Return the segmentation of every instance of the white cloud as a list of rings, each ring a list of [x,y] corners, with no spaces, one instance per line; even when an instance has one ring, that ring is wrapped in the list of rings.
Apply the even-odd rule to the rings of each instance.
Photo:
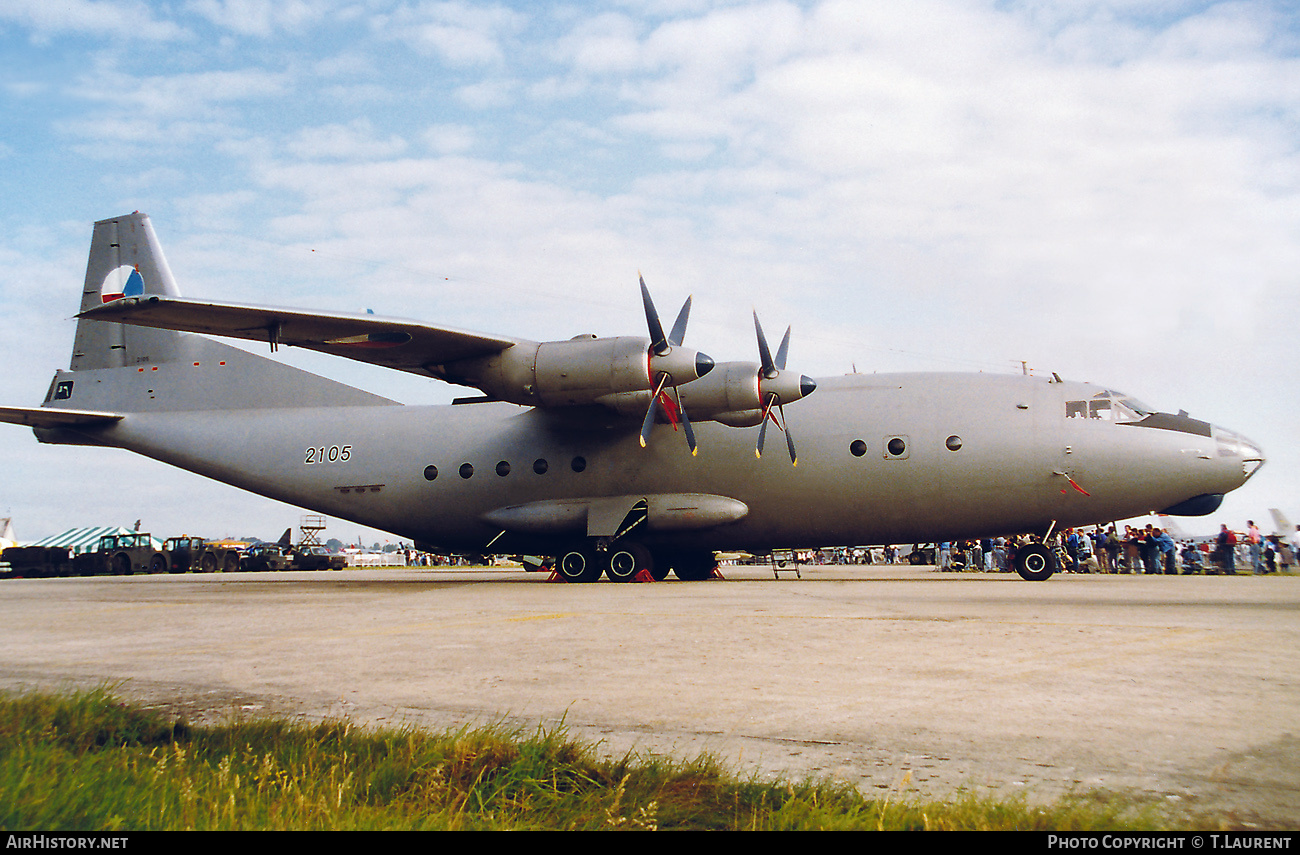
[[[462,154],[472,148],[476,141],[476,133],[473,127],[461,124],[444,124],[432,126],[426,129],[423,135],[424,141],[435,154]]]
[[[341,4],[330,0],[249,0],[187,0],[185,8],[218,26],[240,35],[267,38],[280,31],[295,32],[333,12]]]
[[[517,82],[511,79],[502,78],[486,80],[457,88],[454,93],[455,99],[466,107],[475,110],[488,110],[509,105],[513,102],[518,88]]]
[[[250,100],[263,100],[286,94],[292,79],[285,73],[251,68],[231,71],[220,70],[135,77],[129,74],[103,69],[81,78],[73,87],[75,94],[94,104],[111,106],[114,112],[121,115],[157,117],[171,119],[205,113],[221,105]]]
[[[461,2],[421,2],[411,6],[403,6],[393,13],[376,16],[371,24],[386,37],[399,40],[422,52],[438,56],[446,64],[453,67],[471,67],[498,64],[505,58],[507,49],[503,44],[522,28],[526,20],[525,16],[500,4],[473,4]]]
[[[292,155],[306,159],[383,159],[399,155],[407,149],[407,142],[394,134],[384,139],[377,138],[372,124],[367,119],[359,119],[345,125],[335,124],[301,129],[286,145]]]
[[[581,74],[624,73],[639,70],[643,62],[641,37],[643,25],[626,15],[606,12],[582,20],[569,32],[556,41],[554,55]]]
[[[34,39],[44,39],[67,34],[84,34],[145,41],[171,41],[187,36],[186,30],[171,21],[159,20],[145,3],[128,0],[61,0],[57,3],[46,0],[0,0],[0,21],[7,21],[29,29]]]

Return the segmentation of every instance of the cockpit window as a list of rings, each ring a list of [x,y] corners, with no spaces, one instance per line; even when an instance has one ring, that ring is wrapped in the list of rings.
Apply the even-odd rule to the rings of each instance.
[[[1153,411],[1140,401],[1111,390],[1105,390],[1095,394],[1090,400],[1067,401],[1065,405],[1065,414],[1067,419],[1081,418],[1120,423],[1139,421],[1145,418]]]
[[[1147,405],[1133,398],[1125,397],[1121,402],[1127,409],[1131,411],[1140,418],[1149,415],[1155,411]]]

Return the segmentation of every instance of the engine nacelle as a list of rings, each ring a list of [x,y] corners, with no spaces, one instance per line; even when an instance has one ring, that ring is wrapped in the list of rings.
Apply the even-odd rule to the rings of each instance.
[[[682,347],[673,347],[661,354],[651,353],[648,338],[582,336],[570,340],[535,343],[520,343],[495,355],[429,367],[432,373],[450,382],[479,388],[492,397],[527,406],[559,407],[606,402],[611,396],[622,398],[629,393],[650,393],[662,374],[669,375],[668,385],[686,384],[708,373],[714,364],[708,356]]]
[[[541,406],[562,406],[591,403],[604,395],[650,389],[652,381],[649,370],[648,353],[649,339],[634,337],[572,339],[571,341],[543,342],[537,349],[534,376],[534,389]]]
[[[751,362],[728,362],[718,364],[709,374],[679,389],[683,407],[694,421],[714,420],[733,427],[744,427],[759,424],[762,419],[762,406],[759,387],[759,364]]]
[[[751,362],[729,362],[719,364],[707,375],[679,389],[683,407],[694,421],[712,420],[733,427],[746,427],[760,424],[768,397],[775,394],[778,403],[792,403],[814,392],[816,384],[812,379],[792,371],[780,370],[771,378],[761,376],[761,365]]]

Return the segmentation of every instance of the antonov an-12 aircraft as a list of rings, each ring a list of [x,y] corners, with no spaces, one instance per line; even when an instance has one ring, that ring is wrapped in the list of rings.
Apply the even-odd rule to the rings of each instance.
[[[776,548],[942,541],[1014,533],[1036,534],[1150,513],[1203,516],[1217,509],[1225,493],[1244,484],[1264,460],[1254,442],[1183,413],[1154,412],[1128,396],[1100,386],[1031,376],[938,373],[846,376],[813,380],[787,367],[789,330],[774,354],[755,313],[758,362],[718,362],[684,345],[690,299],[667,334],[642,280],[648,337],[579,337],[540,342],[369,315],[310,312],[181,298],[148,217],[138,212],[95,223],[70,367],[56,373],[40,408],[0,407],[0,420],[31,426],[41,442],[121,447],[281,501],[397,534],[448,551],[554,555],[556,570],[569,581],[710,577],[716,550],[763,552]],[[441,406],[407,406],[208,338],[222,336],[307,348],[473,387],[480,395]],[[1052,552],[1039,545],[1018,550],[1016,569],[1025,579],[1044,580],[1057,569]],[[780,431],[785,449],[764,443]]]

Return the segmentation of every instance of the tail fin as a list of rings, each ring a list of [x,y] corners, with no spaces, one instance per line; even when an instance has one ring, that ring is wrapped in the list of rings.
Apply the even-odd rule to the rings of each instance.
[[[42,441],[77,442],[59,432],[63,428],[103,427],[129,413],[310,407],[391,405],[396,402],[196,334],[83,318],[78,321],[69,371],[57,371],[40,412],[24,408],[0,408],[0,420],[32,425]],[[95,223],[81,303],[81,312],[117,299],[148,294],[179,298],[180,294],[147,215],[137,212]]]
[[[1174,538],[1179,540],[1186,539],[1188,536],[1179,524],[1170,516],[1161,514],[1157,515],[1162,527]]]
[[[81,304],[82,312],[113,300],[146,293],[173,296],[180,294],[147,215],[137,211],[131,214],[95,222]],[[184,358],[180,333],[83,319],[78,322],[70,368],[74,371],[174,362]]]

